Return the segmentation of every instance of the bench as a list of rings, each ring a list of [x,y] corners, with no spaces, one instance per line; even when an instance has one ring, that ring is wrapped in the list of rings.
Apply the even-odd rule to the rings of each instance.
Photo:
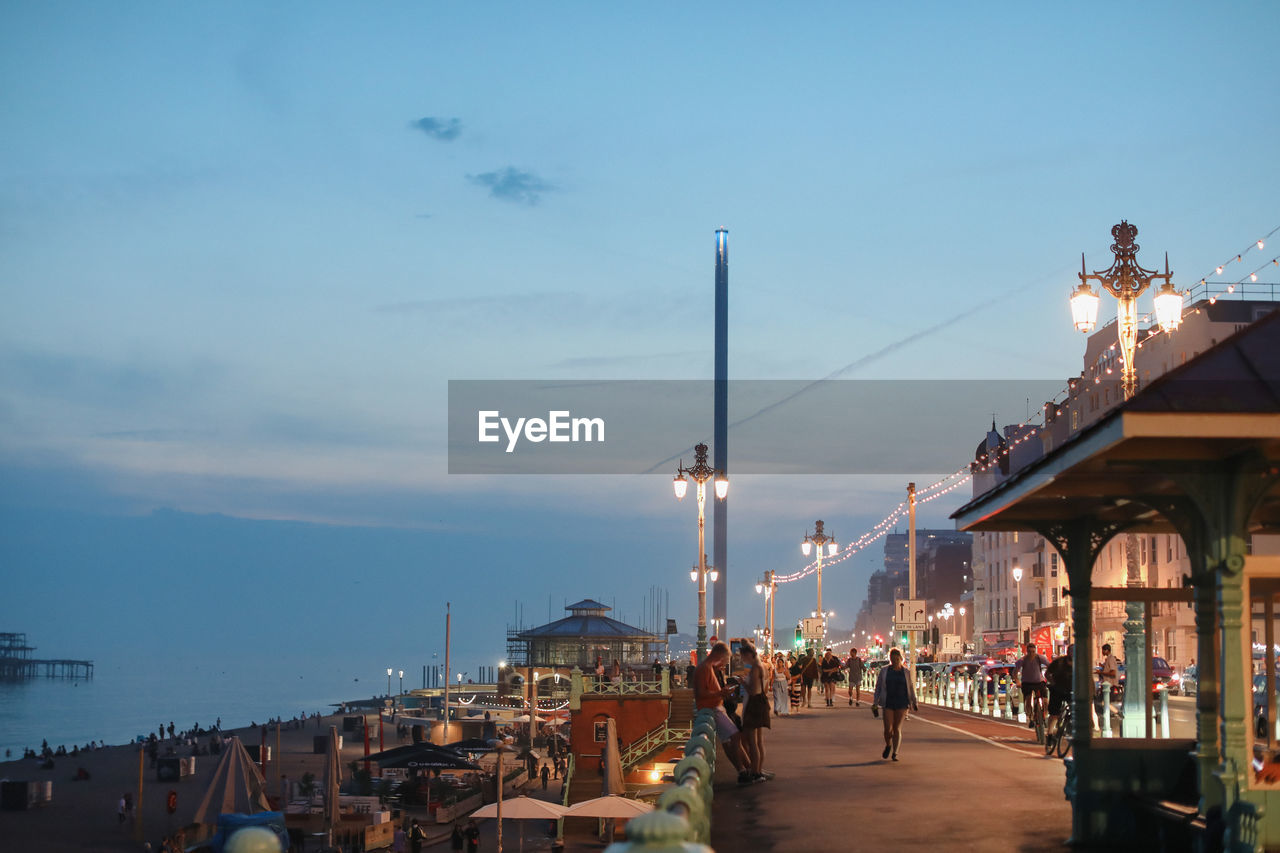
[[[1200,848],[1197,842],[1205,837],[1208,827],[1207,819],[1198,814],[1198,805],[1175,800],[1151,798],[1136,794],[1129,797],[1130,803],[1136,813],[1152,820],[1154,832],[1149,836],[1155,843],[1154,849],[1165,851],[1192,851]]]

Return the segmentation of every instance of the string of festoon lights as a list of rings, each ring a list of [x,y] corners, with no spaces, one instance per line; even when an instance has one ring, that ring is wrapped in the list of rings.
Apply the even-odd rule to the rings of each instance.
[[[1014,427],[1015,436],[996,452],[986,454],[984,461],[964,465],[942,478],[916,492],[916,505],[927,503],[968,483],[974,473],[983,473],[997,465],[1018,446],[1038,436],[1036,431],[1021,429],[1031,426],[1051,409],[1060,417],[1063,402],[1071,396],[1072,387],[1068,385],[1055,394],[1040,412],[1025,419]],[[885,536],[909,511],[908,502],[902,501],[888,515],[856,540],[840,549],[836,555],[823,560],[824,567],[829,567],[845,561]],[[1264,250],[1268,240],[1280,230],[1278,226],[1217,267],[1212,275],[1222,276],[1232,263],[1243,263],[1250,253]],[[798,581],[817,573],[818,563],[817,558],[799,570],[788,574],[775,574],[773,579],[778,585]],[[1259,272],[1269,265],[1280,267],[1280,255],[1276,255],[1227,286],[1226,292],[1231,293],[1247,279],[1256,283]],[[1147,341],[1160,334],[1175,335],[1177,328],[1166,331],[1156,328],[1150,331]],[[1118,344],[1112,343],[1099,357],[1099,362],[1117,349]],[[1207,286],[1208,275],[1199,280],[1198,285]],[[1191,297],[1192,289],[1183,290],[1184,299]],[[1139,322],[1149,322],[1152,316],[1148,312]],[[1099,371],[1093,382],[1100,383],[1103,371]],[[1209,298],[1209,304],[1216,304],[1217,296]],[[1104,373],[1111,374],[1114,370],[1108,365]],[[1137,348],[1141,348],[1144,342],[1138,342]]]

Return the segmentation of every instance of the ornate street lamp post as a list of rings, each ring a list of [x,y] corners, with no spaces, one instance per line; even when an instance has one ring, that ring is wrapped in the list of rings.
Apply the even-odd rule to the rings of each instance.
[[[1154,299],[1157,322],[1165,332],[1176,330],[1181,318],[1182,296],[1172,284],[1167,252],[1165,258],[1166,271],[1161,273],[1141,267],[1136,261],[1136,254],[1140,247],[1134,240],[1138,232],[1137,227],[1122,220],[1110,230],[1115,241],[1110,247],[1115,257],[1112,266],[1103,271],[1087,272],[1083,253],[1079,284],[1070,299],[1073,322],[1077,329],[1085,333],[1091,332],[1096,325],[1099,296],[1088,284],[1094,280],[1119,301],[1117,312],[1117,332],[1123,360],[1122,385],[1125,400],[1131,398],[1137,390],[1137,379],[1134,359],[1136,350],[1138,318],[1136,300],[1153,281],[1164,281]]]
[[[826,547],[830,556],[835,556],[838,547],[834,537],[829,536],[824,533],[824,524],[823,520],[816,520],[813,535],[806,535],[802,541],[801,548],[803,556],[808,557],[816,545],[817,549],[817,608],[818,613],[824,613],[822,598],[822,562],[824,546]],[[824,619],[824,633],[825,631],[825,617]]]
[[[708,446],[700,442],[695,448],[695,461],[692,467],[685,468],[681,459],[673,484],[675,496],[679,500],[683,499],[688,487],[688,477],[697,484],[699,565],[697,570],[698,592],[698,617],[697,654],[699,662],[704,659],[707,650],[706,617],[706,592],[707,570],[705,550],[705,485],[708,480],[714,479],[716,498],[723,501],[726,497],[729,483],[725,474],[707,464]]]
[[[766,570],[763,581],[756,584],[756,593],[765,595],[766,623],[766,649],[771,655],[775,647],[774,634],[774,617],[776,602],[776,583],[774,570]]]

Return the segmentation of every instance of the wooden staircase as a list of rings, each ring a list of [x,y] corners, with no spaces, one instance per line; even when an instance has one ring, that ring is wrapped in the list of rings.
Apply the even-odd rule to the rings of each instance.
[[[691,727],[695,712],[693,690],[689,688],[671,688],[670,693],[670,705],[668,719],[668,726],[675,728]]]

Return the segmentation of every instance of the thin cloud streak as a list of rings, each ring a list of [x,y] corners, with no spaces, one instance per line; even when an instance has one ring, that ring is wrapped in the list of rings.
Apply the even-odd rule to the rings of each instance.
[[[821,379],[815,380],[789,395],[729,424],[727,428],[732,429],[750,422],[792,401],[826,382],[834,380],[849,372],[865,366],[907,346],[942,330],[984,309],[1002,301],[1002,297],[994,297],[960,313],[920,331],[891,343],[874,352],[861,357],[832,372]],[[692,452],[694,447],[690,446],[682,451],[656,463],[642,473],[648,474],[656,472],[659,468]]]

